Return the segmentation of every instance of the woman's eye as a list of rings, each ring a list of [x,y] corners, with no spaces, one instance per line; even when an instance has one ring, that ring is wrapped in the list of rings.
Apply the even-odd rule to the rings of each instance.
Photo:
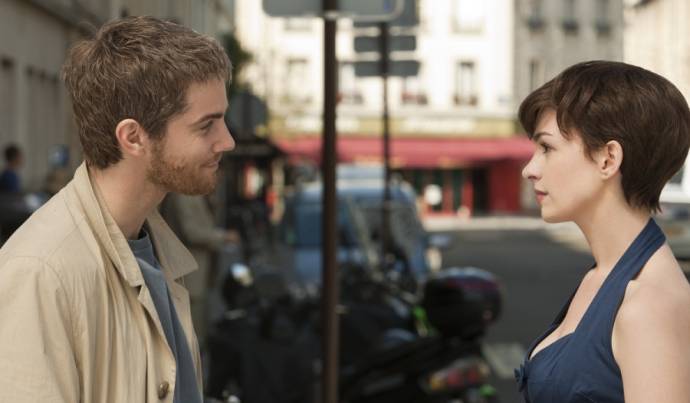
[[[542,149],[543,152],[546,153],[552,149],[550,146],[544,143],[540,143],[540,145]]]

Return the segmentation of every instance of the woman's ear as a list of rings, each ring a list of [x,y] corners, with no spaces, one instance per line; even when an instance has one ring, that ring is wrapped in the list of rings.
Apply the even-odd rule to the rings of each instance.
[[[612,140],[607,142],[597,154],[596,158],[602,178],[607,179],[612,177],[620,171],[623,159],[623,151],[622,147],[618,141]]]
[[[140,124],[135,119],[124,119],[117,124],[115,131],[116,138],[124,157],[131,156],[142,156],[145,150],[144,144],[146,140],[144,131]]]

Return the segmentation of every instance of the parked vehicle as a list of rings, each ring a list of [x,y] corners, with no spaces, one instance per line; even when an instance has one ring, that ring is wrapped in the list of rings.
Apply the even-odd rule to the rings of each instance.
[[[431,275],[425,284],[421,302],[402,296],[414,318],[414,330],[398,328],[388,329],[374,347],[342,368],[340,388],[341,401],[355,403],[388,403],[439,402],[485,403],[498,401],[495,391],[488,383],[489,367],[481,355],[480,340],[489,324],[497,318],[501,309],[501,294],[496,279],[488,272],[473,268],[455,268]],[[400,290],[391,289],[390,282],[380,282],[384,295],[399,295]]]
[[[431,256],[440,256],[439,248],[445,247],[449,240],[429,236],[423,228],[416,208],[414,191],[407,183],[396,181],[391,185],[390,220],[388,250],[382,253],[381,246],[383,197],[383,182],[378,179],[348,179],[337,181],[338,212],[337,220],[339,240],[338,259],[339,264],[370,265],[384,264],[390,271],[406,278],[417,287],[432,272],[440,269],[440,257],[432,260]],[[280,230],[282,242],[277,254],[282,265],[289,267],[288,271],[296,273],[300,281],[317,286],[320,284],[321,268],[321,236],[322,188],[319,182],[304,185],[286,200],[286,208]]]
[[[484,403],[497,401],[494,390],[487,385],[488,367],[481,355],[479,341],[487,327],[500,313],[501,297],[496,279],[487,272],[477,269],[453,269],[432,275],[424,285],[424,299],[419,299],[384,277],[382,272],[357,267],[341,270],[340,342],[340,395],[343,402],[411,403],[440,402]],[[209,333],[209,369],[207,390],[210,397],[227,400],[231,396],[244,403],[276,402],[301,403],[318,402],[320,349],[319,299],[292,292],[278,273],[267,273],[256,278],[254,283],[243,282],[237,275],[229,274],[222,287],[229,308]]]

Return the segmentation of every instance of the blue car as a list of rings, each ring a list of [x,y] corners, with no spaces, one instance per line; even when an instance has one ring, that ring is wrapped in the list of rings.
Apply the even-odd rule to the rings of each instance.
[[[411,187],[403,182],[394,182],[391,186],[390,227],[390,244],[385,260],[381,252],[381,229],[383,197],[383,181],[375,179],[361,180],[339,180],[337,184],[337,229],[339,240],[337,259],[339,266],[356,265],[369,269],[381,268],[384,261],[386,270],[410,275],[420,285],[431,271],[427,259],[427,251],[430,247],[429,238],[419,219],[415,204],[415,194]],[[281,266],[288,265],[300,284],[320,287],[322,267],[322,238],[321,234],[322,198],[322,185],[316,182],[303,185],[286,201],[286,208],[281,227],[281,236],[284,248],[280,257]]]

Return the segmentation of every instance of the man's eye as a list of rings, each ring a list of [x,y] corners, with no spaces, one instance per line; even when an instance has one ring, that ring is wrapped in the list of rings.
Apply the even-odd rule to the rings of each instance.
[[[210,121],[202,127],[202,130],[206,131],[210,129],[212,127],[213,121]]]

